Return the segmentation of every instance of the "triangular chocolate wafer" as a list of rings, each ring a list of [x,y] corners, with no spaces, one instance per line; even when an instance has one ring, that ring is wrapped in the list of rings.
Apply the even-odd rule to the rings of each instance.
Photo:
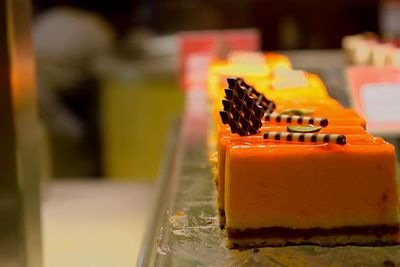
[[[239,86],[237,78],[228,78],[228,88],[225,89],[225,97],[222,101],[223,106],[223,110],[220,111],[220,115],[223,123],[229,125],[232,133],[236,133],[242,136],[256,134],[262,125],[261,119],[265,112],[262,106],[256,103],[256,101],[252,95],[247,93],[247,89],[243,86]]]

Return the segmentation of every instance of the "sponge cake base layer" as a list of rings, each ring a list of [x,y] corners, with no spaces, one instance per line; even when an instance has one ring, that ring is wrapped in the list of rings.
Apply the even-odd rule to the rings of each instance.
[[[312,245],[329,246],[352,245],[366,246],[389,245],[399,244],[400,239],[399,232],[400,228],[399,224],[387,225],[354,226],[348,226],[333,228],[318,228],[298,229],[279,227],[270,227],[255,229],[246,229],[242,230],[227,228],[227,234],[229,239],[228,243],[228,247],[232,248],[243,247],[282,246],[291,245]]]

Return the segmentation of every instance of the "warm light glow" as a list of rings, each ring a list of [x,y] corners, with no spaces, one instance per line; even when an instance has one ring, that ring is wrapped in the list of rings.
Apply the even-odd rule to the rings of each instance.
[[[285,102],[291,99],[307,98],[308,99],[323,99],[330,101],[325,86],[317,75],[298,70],[294,70],[289,60],[285,55],[274,53],[236,52],[232,52],[226,61],[219,60],[212,63],[209,70],[208,89],[208,95],[217,111],[220,109],[226,83],[226,78],[232,76],[240,77],[246,80],[246,82],[256,88],[267,97],[277,102]]]

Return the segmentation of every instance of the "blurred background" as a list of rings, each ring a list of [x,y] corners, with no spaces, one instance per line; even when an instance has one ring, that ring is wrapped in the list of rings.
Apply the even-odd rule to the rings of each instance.
[[[153,0],[32,0],[33,15],[32,34],[36,65],[36,84],[40,117],[48,134],[47,180],[51,181],[44,191],[43,217],[45,266],[131,266],[135,261],[155,193],[154,184],[163,160],[162,156],[171,124],[182,112],[184,104],[184,92],[179,83],[179,32],[186,31],[219,30],[253,28],[260,32],[262,50],[283,50],[289,54],[301,50],[301,54],[293,53],[293,57],[309,54],[304,50],[315,51],[330,49],[340,50],[343,36],[366,32],[372,32],[389,39],[400,39],[400,0],[340,0],[336,1],[300,0],[196,0],[192,1],[176,0],[157,1]],[[350,102],[335,89],[342,85],[335,80],[338,72],[332,71],[322,75],[332,96],[339,98],[348,106]],[[337,58],[334,53],[330,61],[319,62],[324,67],[339,62],[343,69],[344,57]],[[308,56],[299,67],[309,66],[311,71],[318,60],[318,52],[311,62]],[[108,262],[103,256],[113,254]]]
[[[156,176],[165,140],[165,133],[172,118],[181,112],[183,100],[182,91],[177,87],[178,47],[177,32],[182,31],[245,28],[256,28],[261,32],[262,50],[315,49],[340,48],[343,36],[367,31],[395,36],[400,34],[400,1],[335,1],[328,4],[317,0],[251,1],[185,1],[169,0],[165,1],[49,0],[33,0],[34,15],[33,36],[37,62],[38,88],[40,104],[40,113],[48,129],[51,138],[52,170],[55,177],[108,177],[117,179],[152,179]]]

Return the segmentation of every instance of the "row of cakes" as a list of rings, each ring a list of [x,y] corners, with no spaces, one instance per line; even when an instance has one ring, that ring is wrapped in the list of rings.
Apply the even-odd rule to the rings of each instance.
[[[377,35],[373,33],[367,32],[367,33],[345,36],[342,40],[342,46],[345,52],[346,58],[348,63],[354,65],[364,65],[383,66],[387,66],[400,67],[400,42],[389,38],[381,38]]]
[[[311,244],[328,246],[354,244],[367,245],[396,244],[399,240],[398,202],[394,147],[380,138],[366,133],[366,121],[352,110],[343,107],[329,96],[323,83],[316,75],[292,69],[289,61],[285,56],[277,54],[254,54],[241,52],[224,61],[218,61],[211,65],[209,73],[209,93],[214,127],[210,133],[210,159],[217,191],[217,203],[221,228],[225,228],[228,247],[279,246],[291,244]]]

